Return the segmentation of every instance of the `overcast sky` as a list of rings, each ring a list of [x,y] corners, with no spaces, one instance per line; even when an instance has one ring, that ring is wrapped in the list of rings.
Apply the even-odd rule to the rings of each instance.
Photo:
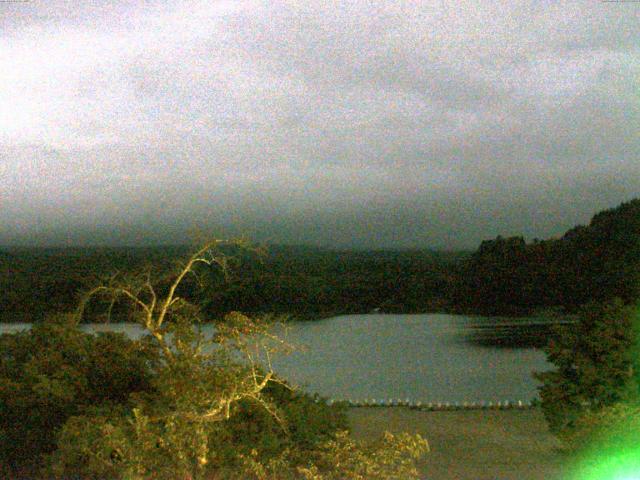
[[[600,210],[640,195],[640,3],[540,1],[365,1],[361,0],[247,1],[54,1],[0,2],[0,244],[102,244],[181,243],[196,229],[229,235],[244,234],[261,241],[364,247],[470,248],[498,234],[545,238],[558,235]]]

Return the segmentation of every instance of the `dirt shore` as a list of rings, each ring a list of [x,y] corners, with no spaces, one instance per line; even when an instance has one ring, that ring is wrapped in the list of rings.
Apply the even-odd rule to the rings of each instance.
[[[420,470],[427,480],[563,480],[568,474],[568,460],[557,439],[549,433],[542,414],[538,409],[518,410],[478,410],[426,412],[396,406],[395,408],[350,408],[348,414],[355,438],[365,441],[381,434],[386,430],[395,433],[403,432],[418,433],[428,440],[431,450],[424,462],[420,464]]]

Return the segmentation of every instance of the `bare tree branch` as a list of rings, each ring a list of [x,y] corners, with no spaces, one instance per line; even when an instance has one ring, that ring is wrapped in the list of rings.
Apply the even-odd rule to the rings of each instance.
[[[232,405],[244,399],[251,400],[261,406],[275,418],[286,432],[286,424],[262,393],[271,381],[292,388],[276,377],[273,371],[271,360],[272,353],[287,346],[281,339],[267,332],[267,327],[239,313],[228,314],[223,323],[218,326],[216,335],[208,341],[217,344],[217,350],[204,354],[204,338],[201,331],[180,338],[174,323],[169,329],[163,327],[170,316],[187,323],[193,329],[193,320],[198,318],[198,308],[178,294],[178,289],[187,275],[192,274],[199,278],[194,270],[197,265],[217,266],[227,280],[230,265],[228,256],[219,249],[225,246],[247,248],[245,243],[222,240],[213,240],[206,243],[188,258],[171,277],[167,292],[163,296],[153,285],[150,269],[138,277],[123,280],[117,275],[110,278],[105,284],[96,286],[85,294],[77,310],[77,318],[80,322],[88,304],[93,297],[106,297],[110,300],[109,315],[117,299],[124,298],[144,314],[141,323],[157,342],[163,354],[165,368],[183,368],[178,358],[195,362],[196,379],[204,371],[203,384],[194,385],[196,393],[193,405],[184,410],[169,412],[168,416],[180,415],[192,421],[203,422],[213,422],[228,419],[232,413]],[[208,382],[216,378],[215,369],[233,368],[225,372],[222,391],[219,386],[209,392]],[[259,363],[262,355],[266,360],[266,373],[262,373]],[[169,331],[174,333],[173,341],[168,341],[165,335]],[[244,361],[236,364],[238,352]],[[151,421],[161,421],[162,417],[154,417]]]

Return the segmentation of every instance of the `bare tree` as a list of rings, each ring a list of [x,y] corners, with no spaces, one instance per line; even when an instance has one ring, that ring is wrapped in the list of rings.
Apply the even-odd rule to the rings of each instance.
[[[238,312],[229,313],[214,328],[215,334],[206,336],[201,328],[202,314],[198,306],[178,294],[180,287],[189,274],[198,277],[197,267],[217,268],[222,275],[228,275],[231,257],[222,249],[234,248],[242,250],[252,249],[245,241],[211,240],[196,251],[170,275],[168,285],[158,287],[149,271],[129,277],[117,275],[89,290],[83,297],[78,309],[76,319],[80,322],[89,303],[94,298],[100,297],[108,301],[107,319],[115,303],[124,300],[133,306],[136,319],[152,337],[161,353],[157,379],[161,384],[160,391],[171,408],[144,413],[144,425],[155,422],[186,422],[192,426],[194,432],[206,430],[205,424],[226,420],[232,416],[232,405],[242,400],[254,402],[271,414],[286,432],[287,427],[277,408],[262,392],[272,382],[285,384],[274,375],[270,359],[274,353],[289,350],[289,346],[270,332],[270,324],[252,319]],[[199,452],[196,462],[197,471],[207,463],[207,445],[201,445],[194,450]],[[207,434],[200,436],[200,443],[207,443]]]
[[[212,267],[227,276],[230,263],[229,248],[250,249],[245,242],[214,240],[205,244],[159,284],[148,271],[130,277],[114,276],[86,293],[77,311],[77,322],[81,321],[86,308],[93,298],[102,297],[108,301],[107,318],[115,302],[125,302],[131,306],[137,320],[150,335],[135,348],[151,345],[152,378],[150,389],[132,395],[126,408],[103,409],[70,418],[60,432],[51,467],[55,478],[68,478],[73,475],[90,473],[91,478],[125,478],[133,480],[156,478],[180,478],[194,480],[209,478],[232,479],[308,479],[321,480],[379,478],[419,478],[415,463],[428,449],[428,443],[420,437],[386,435],[382,441],[370,446],[360,446],[348,438],[348,432],[317,432],[298,440],[288,431],[283,412],[288,412],[299,433],[302,424],[329,407],[292,394],[282,399],[282,389],[267,390],[271,383],[281,383],[271,367],[271,354],[290,347],[269,332],[269,325],[236,312],[229,313],[213,327],[215,333],[206,335],[200,325],[203,319],[201,310],[181,292],[181,285],[188,276],[201,274],[196,269]],[[269,439],[267,444],[286,437],[291,440],[272,450],[255,439]],[[282,428],[276,437],[272,437],[271,422],[260,424],[265,419],[274,419]],[[340,422],[335,417],[332,421],[337,429]]]

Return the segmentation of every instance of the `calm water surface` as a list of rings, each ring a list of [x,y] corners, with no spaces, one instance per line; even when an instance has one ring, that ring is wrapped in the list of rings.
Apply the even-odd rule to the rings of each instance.
[[[529,400],[537,396],[535,380],[531,376],[532,372],[551,368],[541,351],[530,348],[501,348],[479,345],[465,340],[467,333],[479,318],[443,314],[401,315],[370,314],[341,316],[318,321],[294,323],[278,333],[300,349],[294,354],[273,359],[273,367],[280,375],[307,391],[338,399],[409,399],[413,401],[431,402]],[[139,337],[144,331],[136,324],[112,324],[110,325],[83,325],[86,331],[109,330],[123,332],[132,337]],[[1,324],[0,333],[28,328],[29,324]]]

